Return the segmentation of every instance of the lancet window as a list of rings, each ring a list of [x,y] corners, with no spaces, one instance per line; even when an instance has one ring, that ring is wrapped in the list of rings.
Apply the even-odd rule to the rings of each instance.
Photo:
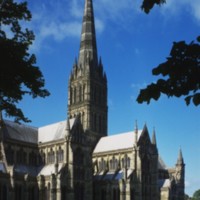
[[[99,160],[99,171],[102,171],[106,169],[106,161],[102,158],[100,162]]]
[[[52,151],[52,147],[50,151],[48,154],[48,163],[54,163],[55,161],[55,154],[53,150]]]
[[[114,156],[110,161],[110,169],[112,170],[116,170],[118,166],[118,161]]]
[[[58,162],[62,162],[63,161],[64,153],[61,147],[60,146],[57,152],[57,158]]]
[[[18,164],[26,164],[27,159],[27,155],[25,151],[21,148],[17,151],[16,156],[16,160]]]
[[[122,157],[122,168],[130,168],[130,159],[126,154],[123,159]]]
[[[32,165],[36,165],[37,163],[37,154],[32,151],[29,155],[29,164]]]

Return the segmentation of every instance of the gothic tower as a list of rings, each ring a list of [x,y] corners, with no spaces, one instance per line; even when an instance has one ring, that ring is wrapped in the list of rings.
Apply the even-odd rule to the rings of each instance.
[[[68,94],[68,117],[71,118],[79,116],[83,126],[84,130],[92,133],[98,137],[105,136],[107,135],[107,114],[108,110],[107,105],[107,80],[106,75],[103,69],[101,58],[98,60],[95,29],[94,17],[92,0],[85,0],[84,16],[83,17],[81,39],[78,62],[76,59],[69,79]]]

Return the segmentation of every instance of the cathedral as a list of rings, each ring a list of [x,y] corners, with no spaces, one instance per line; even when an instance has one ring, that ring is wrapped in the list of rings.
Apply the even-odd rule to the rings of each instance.
[[[107,79],[101,59],[97,54],[97,50],[93,6],[92,0],[85,0],[79,55],[72,68],[69,79],[68,90],[68,116],[66,120],[45,126],[36,128],[31,126],[20,124],[4,119],[0,115],[0,200],[184,200],[184,191],[185,165],[181,150],[179,151],[177,161],[174,167],[167,168],[158,152],[155,129],[150,137],[148,129],[146,125],[140,130],[136,123],[133,131],[109,136],[107,132],[108,127],[107,123],[108,119],[107,90]]]

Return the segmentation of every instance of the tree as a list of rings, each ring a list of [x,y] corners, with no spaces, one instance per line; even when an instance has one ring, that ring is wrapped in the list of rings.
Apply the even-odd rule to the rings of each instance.
[[[192,200],[200,200],[200,189],[196,191],[195,191],[193,195]]]
[[[173,46],[171,50],[170,55],[167,59],[167,61],[163,63],[158,65],[157,67],[152,70],[153,75],[161,75],[167,79],[158,79],[156,83],[152,83],[144,89],[140,90],[140,93],[136,100],[140,103],[145,102],[149,103],[151,99],[158,100],[161,94],[165,94],[169,97],[175,96],[176,97],[185,96],[185,100],[187,105],[189,105],[192,99],[195,106],[200,105],[200,78],[199,80],[200,74],[200,37],[198,37],[196,44],[194,41],[187,45],[184,41],[178,42],[174,42]]]
[[[174,42],[169,56],[166,62],[160,64],[152,70],[152,74],[156,76],[162,76],[166,78],[158,79],[156,83],[152,83],[148,85],[145,89],[141,89],[139,94],[137,98],[137,102],[140,103],[147,102],[148,105],[151,99],[157,100],[160,98],[161,94],[165,94],[169,97],[178,97],[185,96],[185,101],[188,106],[192,101],[196,106],[200,105],[200,45],[200,36],[198,36],[196,40],[188,44],[184,43],[186,41]],[[147,14],[155,3],[160,4],[164,3],[164,1],[150,0],[145,1],[149,3],[144,4],[145,0],[144,1],[142,7]]]
[[[144,12],[148,14],[155,4],[160,5],[164,4],[166,1],[164,0],[143,0],[141,8],[143,8],[141,9],[145,11]]]
[[[0,2],[0,53],[1,57],[0,62],[0,111],[4,111],[7,116],[15,118],[15,121],[19,121],[30,122],[28,118],[24,116],[23,111],[17,107],[17,103],[19,103],[26,94],[30,95],[34,98],[39,97],[44,97],[50,95],[49,91],[44,88],[45,82],[42,74],[38,66],[35,66],[36,62],[36,58],[34,54],[30,54],[28,51],[30,46],[34,40],[34,36],[33,32],[27,29],[22,29],[20,22],[31,21],[31,14],[27,7],[27,2],[17,3],[12,0],[5,0]]]

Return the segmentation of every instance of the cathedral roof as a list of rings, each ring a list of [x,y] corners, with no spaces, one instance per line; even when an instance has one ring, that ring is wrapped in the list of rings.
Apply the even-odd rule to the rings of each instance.
[[[120,150],[125,149],[132,148],[135,142],[135,132],[133,131],[131,132],[123,133],[109,136],[103,137],[101,138],[95,148],[93,153],[100,153],[104,152]],[[139,130],[138,133],[138,139],[140,138],[142,131],[143,130]]]
[[[42,127],[39,128],[38,133],[38,142],[41,143],[48,142],[56,140],[63,139],[65,136],[66,125],[66,121],[67,120],[52,124]],[[71,119],[70,120],[70,129],[72,128],[75,122],[75,118]]]
[[[4,120],[3,133],[5,139],[17,140],[18,141],[36,144],[41,143],[48,142],[61,139],[64,138],[66,129],[66,121],[67,120],[56,123],[48,125],[43,127],[37,128],[30,126],[13,122],[12,121]],[[70,129],[72,128],[76,121],[76,119],[74,118],[69,120],[70,125]]]
[[[9,139],[16,140],[24,142],[33,143],[37,143],[38,139],[37,128],[21,124],[16,123],[11,121],[5,120],[4,121],[3,132],[4,138]]]

